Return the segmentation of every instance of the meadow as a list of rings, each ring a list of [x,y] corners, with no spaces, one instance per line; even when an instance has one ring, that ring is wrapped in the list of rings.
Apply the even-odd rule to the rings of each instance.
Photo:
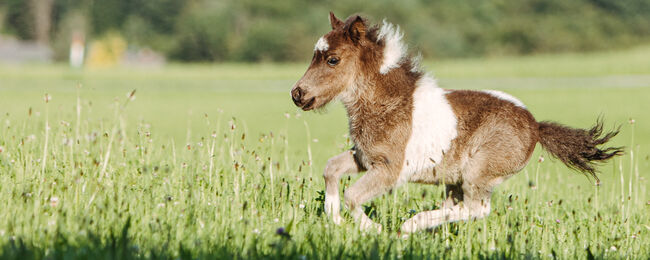
[[[352,147],[347,136],[347,118],[340,102],[317,112],[303,112],[293,106],[288,92],[308,64],[172,64],[162,68],[106,68],[75,70],[56,64],[0,65],[0,259],[44,258],[247,258],[281,258],[316,259],[343,258],[608,258],[650,258],[650,132],[650,46],[633,49],[598,53],[429,61],[424,64],[443,88],[498,89],[516,96],[526,104],[538,121],[552,120],[576,127],[589,127],[602,115],[609,130],[620,126],[620,133],[612,144],[626,147],[626,154],[600,167],[600,185],[553,159],[538,146],[527,168],[498,187],[493,196],[491,214],[485,219],[453,223],[403,238],[397,231],[403,221],[417,212],[439,207],[444,187],[408,184],[366,205],[366,211],[385,228],[381,234],[360,232],[344,210],[345,225],[335,226],[323,212],[323,168],[328,158]],[[359,177],[342,179],[344,188]]]

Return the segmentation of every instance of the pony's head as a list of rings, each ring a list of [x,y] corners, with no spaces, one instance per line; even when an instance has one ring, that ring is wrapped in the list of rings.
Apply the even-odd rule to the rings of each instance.
[[[322,107],[337,97],[344,101],[353,100],[358,93],[357,88],[357,80],[362,77],[371,77],[386,73],[393,68],[399,67],[403,60],[406,48],[401,44],[401,35],[398,30],[390,24],[385,23],[381,28],[374,26],[368,28],[366,20],[358,15],[351,16],[344,21],[339,20],[331,11],[329,18],[332,30],[318,40],[314,48],[314,54],[310,65],[301,79],[296,83],[291,91],[291,95],[294,103],[305,111]]]

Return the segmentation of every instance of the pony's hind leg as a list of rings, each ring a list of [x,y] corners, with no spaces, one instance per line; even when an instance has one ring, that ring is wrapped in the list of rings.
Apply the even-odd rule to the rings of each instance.
[[[325,180],[325,184],[326,188],[324,208],[326,213],[331,216],[334,223],[338,224],[342,223],[343,218],[340,215],[340,209],[339,182],[341,177],[345,174],[357,173],[360,169],[355,161],[354,156],[352,151],[346,151],[328,160],[323,176]]]
[[[435,227],[444,223],[472,219],[477,219],[482,218],[488,215],[490,211],[490,192],[487,190],[478,189],[472,185],[464,183],[462,186],[463,200],[457,203],[453,203],[453,196],[449,197],[441,209],[422,212],[407,220],[401,227],[401,232],[409,233],[424,229]]]

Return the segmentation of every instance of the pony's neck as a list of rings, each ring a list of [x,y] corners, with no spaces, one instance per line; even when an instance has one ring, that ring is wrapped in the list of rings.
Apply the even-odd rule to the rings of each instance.
[[[357,77],[350,87],[348,91],[341,99],[346,109],[351,122],[359,118],[370,116],[389,116],[398,106],[403,105],[412,98],[412,94],[416,86],[416,81],[425,75],[411,72],[402,68],[396,68],[385,74],[376,73],[372,75],[362,75]]]

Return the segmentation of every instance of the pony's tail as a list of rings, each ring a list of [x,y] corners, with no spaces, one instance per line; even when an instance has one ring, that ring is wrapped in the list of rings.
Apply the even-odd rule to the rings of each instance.
[[[596,163],[605,161],[615,156],[623,155],[623,147],[615,147],[599,148],[597,147],[607,142],[619,133],[619,129],[603,134],[603,125],[602,120],[598,119],[595,125],[590,129],[578,129],[565,126],[558,123],[545,121],[539,123],[539,134],[541,146],[569,167],[582,172],[582,173],[589,174],[599,182],[595,169]]]

